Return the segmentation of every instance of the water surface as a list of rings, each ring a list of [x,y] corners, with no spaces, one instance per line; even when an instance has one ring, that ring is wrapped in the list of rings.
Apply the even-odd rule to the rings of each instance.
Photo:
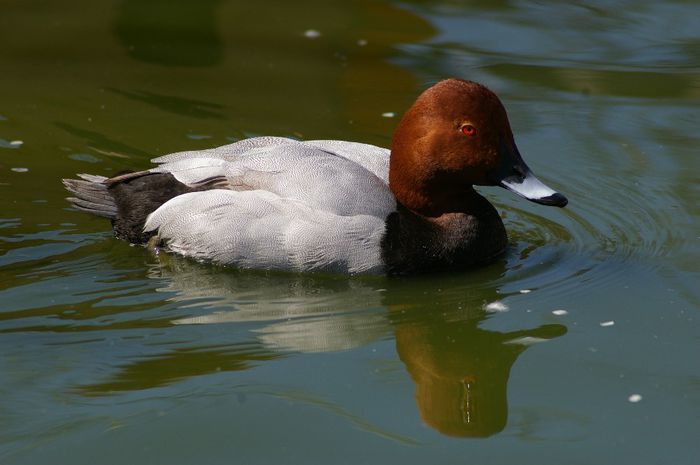
[[[700,5],[695,2],[592,2],[564,5],[545,2],[306,2],[304,7],[289,2],[161,1],[58,2],[28,0],[5,3],[0,20],[0,319],[0,459],[3,464],[68,463],[261,463],[625,463],[692,464],[700,454],[700,346],[699,237]],[[482,270],[413,278],[306,276],[230,270],[149,252],[113,239],[106,222],[69,209],[60,180],[81,171],[107,175],[126,169],[146,169],[151,158],[170,152],[211,147],[254,135],[347,139],[387,146],[397,120],[421,90],[449,75],[477,80],[497,91],[508,109],[520,151],[539,177],[571,199],[565,210],[532,205],[497,187],[479,189],[500,209],[512,243],[505,257]]]

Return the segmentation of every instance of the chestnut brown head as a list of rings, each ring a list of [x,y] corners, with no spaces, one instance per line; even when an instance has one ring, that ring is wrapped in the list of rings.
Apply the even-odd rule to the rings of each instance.
[[[404,116],[395,131],[392,141],[389,179],[391,188],[399,201],[413,211],[432,216],[447,212],[462,210],[473,185],[499,185],[535,202],[551,205],[565,206],[566,198],[548,188],[534,177],[518,152],[505,109],[495,93],[479,83],[455,79],[449,79],[438,83],[421,94]]]

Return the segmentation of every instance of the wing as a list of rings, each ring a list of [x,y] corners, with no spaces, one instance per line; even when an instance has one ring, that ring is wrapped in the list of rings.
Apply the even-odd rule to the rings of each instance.
[[[299,145],[319,149],[340,156],[356,163],[368,170],[381,179],[388,183],[389,157],[390,153],[388,149],[361,143],[333,140],[296,141],[292,139],[280,137],[257,137],[242,140],[234,143],[206,150],[178,152],[153,159],[152,162],[160,164],[169,163],[189,159],[202,158],[227,161],[236,161],[248,156],[258,156],[272,153],[276,156],[280,156],[280,151],[274,149],[283,146]]]
[[[154,159],[162,165],[150,171],[171,173],[181,182],[189,186],[196,186],[217,178],[216,187],[237,191],[261,190],[273,193],[283,198],[295,199],[306,203],[311,208],[341,215],[354,215],[363,214],[384,217],[395,209],[395,199],[387,187],[388,151],[370,145],[336,141],[315,141],[304,143],[282,138],[256,138],[242,141],[215,149],[195,152],[183,152]]]
[[[245,268],[259,268],[302,272],[319,271],[339,273],[381,273],[383,269],[380,244],[385,228],[384,218],[368,214],[344,215],[318,210],[299,200],[281,197],[271,192],[261,191],[236,191],[216,189],[202,192],[189,193],[171,199],[149,216],[145,228],[146,232],[157,230],[158,237],[174,252],[197,259]]]
[[[167,163],[194,158],[208,158],[232,161],[260,149],[263,150],[273,147],[288,144],[301,143],[292,139],[281,137],[256,137],[238,141],[234,143],[209,149],[193,151],[186,151],[178,152],[162,156],[151,160],[152,162],[160,164]]]
[[[316,140],[304,142],[304,144],[322,149],[327,152],[340,156],[353,162],[361,166],[371,172],[386,183],[388,183],[388,179],[390,151],[387,149],[368,144],[334,140]]]

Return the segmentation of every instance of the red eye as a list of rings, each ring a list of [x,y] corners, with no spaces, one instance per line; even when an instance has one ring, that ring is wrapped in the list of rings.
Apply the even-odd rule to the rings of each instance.
[[[464,134],[469,137],[472,137],[476,135],[476,129],[474,126],[470,125],[466,125],[461,128],[461,129]]]

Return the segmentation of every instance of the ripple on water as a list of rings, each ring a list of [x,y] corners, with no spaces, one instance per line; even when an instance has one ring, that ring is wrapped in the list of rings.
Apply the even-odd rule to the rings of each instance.
[[[507,287],[515,289],[533,289],[548,287],[548,292],[565,293],[575,290],[587,292],[602,284],[613,285],[624,281],[629,262],[644,262],[646,266],[655,266],[683,240],[671,226],[677,201],[670,191],[659,185],[647,184],[643,186],[630,180],[632,176],[625,178],[601,175],[582,177],[567,187],[567,195],[571,200],[569,206],[557,213],[541,212],[550,216],[539,216],[539,211],[508,207],[504,209],[504,217],[513,247],[508,257]]]
[[[0,148],[15,149],[17,149],[21,147],[24,143],[23,141],[19,140],[7,140],[0,138]]]

